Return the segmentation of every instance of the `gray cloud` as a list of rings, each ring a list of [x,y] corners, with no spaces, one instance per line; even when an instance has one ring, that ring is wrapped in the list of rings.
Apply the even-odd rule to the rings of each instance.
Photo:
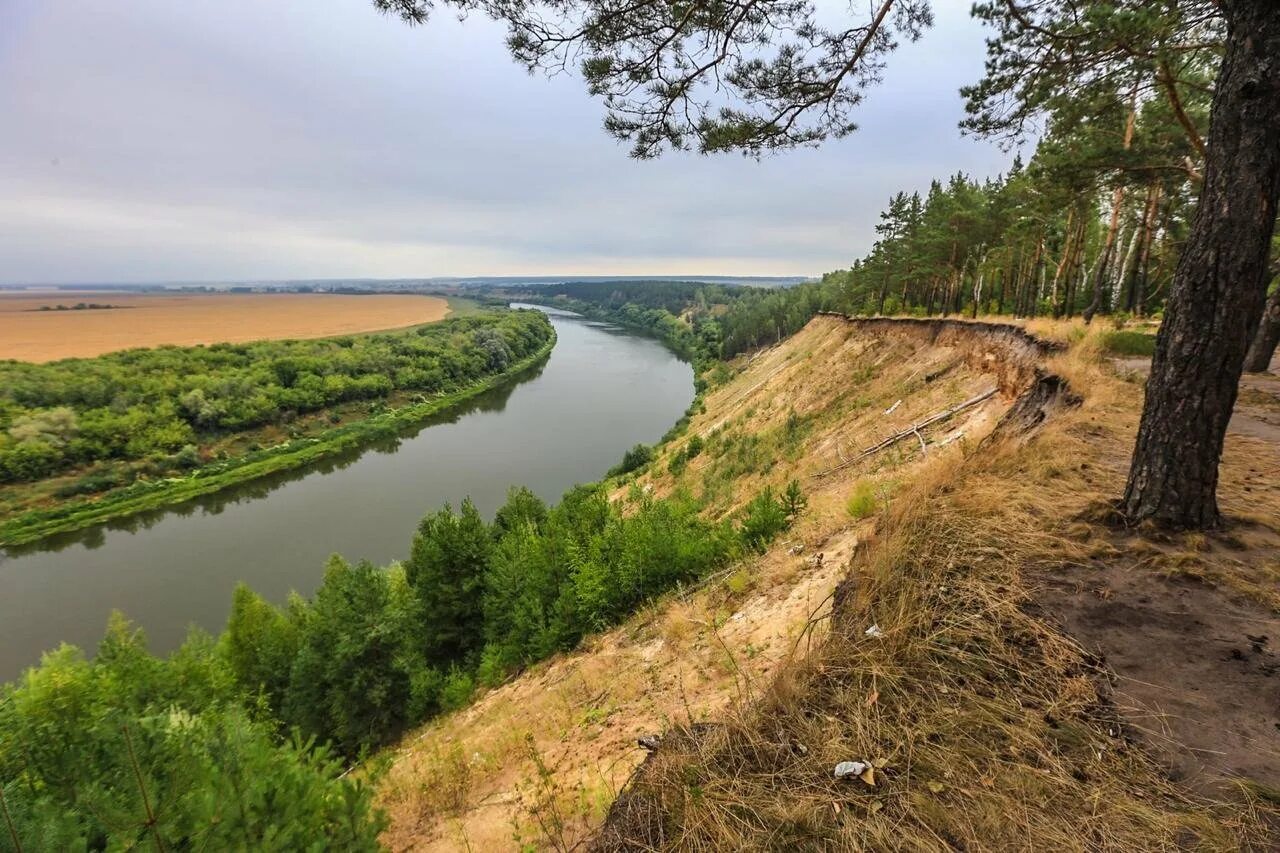
[[[892,191],[926,188],[930,179],[961,169],[982,176],[1002,170],[1007,158],[991,145],[959,138],[959,86],[981,73],[982,31],[967,18],[967,0],[938,0],[938,25],[919,45],[904,45],[859,114],[860,132],[824,147],[754,160],[678,155],[637,163],[600,130],[601,112],[576,79],[530,77],[505,56],[502,28],[479,18],[460,24],[445,13],[416,31],[377,15],[366,0],[315,0],[306,4],[229,0],[216,4],[178,4],[165,0],[5,0],[0,18],[0,282],[588,273],[815,274],[846,263],[871,244],[877,214]]]

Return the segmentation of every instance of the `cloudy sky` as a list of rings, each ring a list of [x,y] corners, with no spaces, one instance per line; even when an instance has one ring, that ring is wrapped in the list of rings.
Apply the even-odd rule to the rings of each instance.
[[[0,282],[138,281],[534,274],[815,274],[847,264],[871,244],[877,213],[894,190],[926,188],[930,179],[959,169],[982,177],[1002,170],[1009,159],[992,144],[959,137],[959,86],[980,76],[983,33],[966,15],[970,0],[934,0],[938,23],[919,44],[903,46],[857,116],[859,132],[821,148],[775,155],[758,162],[733,155],[677,154],[639,163],[601,130],[602,111],[577,78],[532,78],[508,59],[501,28],[477,17],[461,24],[445,12],[417,30],[376,14],[368,0],[221,0],[212,4],[168,0],[3,0],[0,4]]]

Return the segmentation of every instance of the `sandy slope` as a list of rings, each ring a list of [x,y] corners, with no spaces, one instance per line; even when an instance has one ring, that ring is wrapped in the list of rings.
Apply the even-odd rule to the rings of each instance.
[[[716,491],[712,514],[728,514],[763,486],[800,478],[811,503],[802,521],[764,556],[749,560],[692,591],[666,599],[625,624],[483,696],[473,707],[438,720],[405,740],[382,787],[381,798],[394,820],[385,840],[393,850],[512,849],[517,838],[545,846],[547,831],[538,824],[550,820],[565,839],[578,840],[599,824],[605,810],[646,753],[635,741],[675,723],[711,719],[730,706],[757,696],[794,654],[802,655],[823,631],[831,594],[861,543],[870,535],[870,522],[851,519],[844,506],[857,481],[868,479],[888,498],[897,479],[930,462],[907,442],[861,469],[815,478],[851,452],[994,385],[992,376],[969,368],[951,347],[920,348],[906,341],[878,341],[857,335],[836,319],[820,318],[788,341],[739,364],[739,375],[708,395],[706,412],[695,417],[689,434],[763,435],[755,469],[735,476],[732,490],[719,489],[726,466],[744,464],[733,452],[701,454],[678,478],[668,474],[665,455],[641,482],[664,494],[677,487]],[[997,396],[929,437],[974,442],[986,432],[1009,401]],[[788,421],[799,420],[796,441],[786,439]],[[535,754],[549,772],[538,772]]]

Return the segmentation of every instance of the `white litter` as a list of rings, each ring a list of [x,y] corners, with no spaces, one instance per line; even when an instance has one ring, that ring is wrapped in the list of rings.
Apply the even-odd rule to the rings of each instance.
[[[853,776],[859,776],[867,770],[869,765],[860,761],[844,761],[837,764],[834,769],[834,777],[838,779]]]
[[[873,624],[863,632],[865,636],[873,638],[878,638],[883,636],[883,631],[879,628],[877,624]]]
[[[894,404],[884,412],[885,416],[892,414],[900,405],[902,401],[901,399]]]

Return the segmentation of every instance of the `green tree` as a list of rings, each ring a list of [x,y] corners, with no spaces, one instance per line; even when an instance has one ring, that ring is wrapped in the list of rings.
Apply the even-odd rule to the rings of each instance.
[[[1203,161],[1199,204],[1175,273],[1158,336],[1135,450],[1121,507],[1127,518],[1177,528],[1208,528],[1221,522],[1216,497],[1219,460],[1249,342],[1258,326],[1265,298],[1268,256],[1280,195],[1280,17],[1271,0],[1169,0],[1155,4],[1130,0],[1091,4],[1083,16],[1066,0],[978,3],[974,13],[996,25],[984,81],[969,90],[971,127],[982,132],[1021,131],[1024,122],[1052,108],[1054,103],[1107,90],[1159,88]],[[1185,108],[1175,67],[1197,67],[1196,54],[1213,51],[1220,38],[1223,45],[1205,144]]]
[[[364,561],[353,566],[335,555],[330,559],[322,585],[300,622],[300,644],[292,666],[283,717],[307,734],[333,743],[345,756],[353,757],[398,735],[411,720],[415,662],[404,614],[395,607],[388,573]]]
[[[421,647],[427,660],[442,666],[463,661],[478,651],[483,643],[483,584],[492,545],[491,532],[469,498],[464,500],[458,515],[448,506],[424,518],[414,538],[409,559],[404,564],[407,580],[415,592],[420,610]]]
[[[237,684],[250,695],[262,694],[275,714],[281,714],[290,682],[291,670],[300,644],[299,615],[306,606],[296,601],[291,607],[293,619],[242,583],[233,592],[231,613],[222,640],[224,651]]]

